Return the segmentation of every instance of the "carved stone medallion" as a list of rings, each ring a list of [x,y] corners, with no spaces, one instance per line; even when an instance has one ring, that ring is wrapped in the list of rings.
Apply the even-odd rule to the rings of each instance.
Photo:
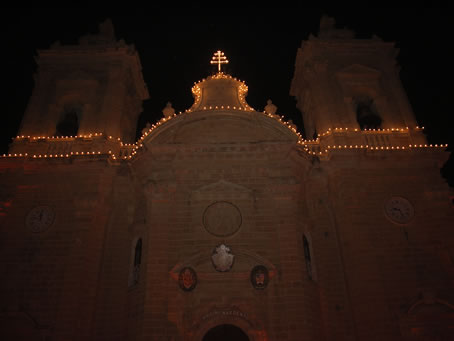
[[[251,272],[251,277],[250,277],[252,285],[255,289],[262,289],[266,288],[267,285],[269,280],[269,275],[268,270],[265,266],[261,265],[258,265],[253,268]]]
[[[193,269],[189,267],[182,268],[179,274],[179,285],[182,290],[186,291],[190,291],[192,290],[196,287],[197,283],[197,277],[196,273]]]
[[[26,217],[25,222],[26,225],[32,232],[37,233],[42,232],[49,228],[53,224],[55,217],[55,213],[54,209],[49,206],[36,206],[29,211]]]
[[[230,248],[227,246],[223,244],[220,245],[216,247],[215,247],[212,253],[211,259],[214,266],[217,271],[221,272],[225,272],[230,270],[233,264],[234,259],[234,255],[231,252]]]
[[[239,210],[236,206],[231,203],[224,201],[220,201],[214,203],[207,207],[203,215],[203,222],[204,226],[207,231],[215,236],[220,237],[226,237],[232,235],[239,230],[242,222],[242,218],[241,214]]]

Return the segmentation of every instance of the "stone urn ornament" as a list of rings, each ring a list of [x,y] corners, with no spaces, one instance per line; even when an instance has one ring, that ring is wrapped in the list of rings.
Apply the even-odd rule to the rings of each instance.
[[[231,252],[231,249],[227,246],[225,244],[221,244],[221,245],[215,247],[212,253],[211,257],[213,265],[217,271],[222,272],[226,272],[230,270],[233,264],[234,260],[234,256]]]

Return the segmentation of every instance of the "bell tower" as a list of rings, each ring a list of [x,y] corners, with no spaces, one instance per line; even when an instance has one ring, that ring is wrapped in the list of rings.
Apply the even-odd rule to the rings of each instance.
[[[306,137],[310,139],[318,137],[331,130],[340,129],[347,131],[395,131],[403,129],[409,138],[409,143],[424,143],[426,139],[417,125],[414,115],[399,78],[399,68],[396,62],[398,50],[393,43],[385,42],[375,36],[370,39],[355,39],[353,31],[335,28],[334,18],[322,17],[318,37],[311,36],[298,49],[294,76],[291,87],[291,95],[296,97],[298,107],[303,114]]]
[[[149,97],[141,72],[141,65],[137,51],[132,45],[126,45],[123,40],[116,40],[111,20],[107,20],[99,25],[99,33],[80,37],[78,45],[62,45],[57,41],[47,50],[40,50],[37,57],[38,71],[35,77],[35,86],[20,128],[18,135],[36,137],[88,135],[94,133],[101,133],[126,142],[134,141],[138,116],[142,109],[142,101]]]

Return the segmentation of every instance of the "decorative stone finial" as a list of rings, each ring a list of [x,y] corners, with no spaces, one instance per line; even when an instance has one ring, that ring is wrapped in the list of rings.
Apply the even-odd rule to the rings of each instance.
[[[149,122],[147,122],[146,125],[142,130],[142,135],[143,135],[151,129],[151,123]]]
[[[354,39],[354,32],[351,30],[345,28],[341,29],[336,29],[336,22],[334,18],[324,15],[320,19],[320,27],[318,37],[322,39]]]
[[[336,23],[335,19],[326,15],[324,15],[321,17],[320,24],[320,30],[330,30],[335,29],[335,25]]]
[[[266,114],[274,115],[276,113],[277,109],[277,108],[272,102],[269,98],[267,101],[267,104],[264,109]]]
[[[114,31],[114,27],[111,19],[109,18],[103,22],[99,24],[99,35],[103,37],[107,40],[115,41],[116,39]]]
[[[106,19],[105,21],[99,24],[99,29],[98,33],[85,35],[79,38],[79,44],[84,45],[98,45],[111,44],[116,43],[116,39],[113,24],[111,19]]]
[[[173,107],[171,102],[167,102],[166,106],[162,111],[163,114],[165,118],[168,118],[174,115],[175,113],[175,111]]]
[[[297,128],[297,127],[290,118],[287,122],[287,123],[291,128],[296,130]]]

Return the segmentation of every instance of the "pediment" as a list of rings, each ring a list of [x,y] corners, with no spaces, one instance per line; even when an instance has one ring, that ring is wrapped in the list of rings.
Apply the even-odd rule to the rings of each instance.
[[[420,300],[411,306],[407,313],[410,315],[417,315],[415,316],[422,315],[422,316],[429,315],[440,314],[454,312],[454,306],[445,301],[438,299],[436,299],[431,302],[427,302],[424,300]]]
[[[216,182],[202,186],[195,190],[191,194],[191,201],[198,201],[211,199],[212,200],[229,198],[240,199],[249,199],[253,197],[253,191],[250,189],[240,185],[222,179]]]
[[[280,142],[294,143],[299,139],[294,132],[276,119],[257,112],[233,111],[205,111],[192,112],[188,114],[181,114],[167,121],[156,128],[144,138],[144,144],[148,145],[153,144],[206,144],[235,143]]]
[[[218,181],[217,182],[206,185],[205,185],[194,191],[194,193],[202,194],[207,193],[223,191],[243,193],[246,192],[251,192],[251,190],[241,185],[239,185],[222,179]]]

